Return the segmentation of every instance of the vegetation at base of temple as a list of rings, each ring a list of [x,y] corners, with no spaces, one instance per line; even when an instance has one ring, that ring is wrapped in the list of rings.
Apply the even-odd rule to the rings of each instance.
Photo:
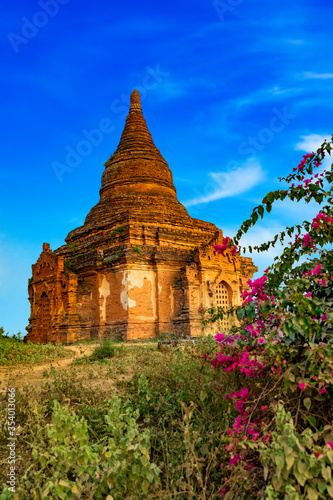
[[[104,362],[109,358],[114,357],[117,351],[125,349],[122,343],[120,348],[115,346],[112,341],[106,340],[96,347],[91,355],[76,359],[73,363],[76,364],[81,364],[87,362],[101,361]]]
[[[201,354],[215,341],[210,337],[197,342],[197,355],[192,358],[190,348],[176,349],[160,352],[155,344],[145,346],[125,344],[124,348],[115,343],[115,356],[103,360],[78,365],[73,364],[67,369],[50,368],[44,374],[44,379],[37,388],[30,384],[16,388],[17,464],[17,478],[16,493],[10,495],[3,490],[1,499],[30,498],[105,498],[109,495],[116,499],[162,498],[168,494],[179,493],[178,498],[198,498],[218,498],[222,472],[219,466],[221,438],[220,424],[230,422],[224,393],[217,390],[220,385],[237,388],[234,378],[222,373],[217,377],[211,369],[201,370]],[[5,483],[7,452],[6,404],[7,394],[1,394],[0,422],[2,426],[0,434],[0,484]],[[202,486],[207,492],[202,496]]]
[[[42,361],[55,359],[63,357],[68,357],[70,353],[66,352],[63,346],[59,344],[57,346],[50,344],[42,345],[44,344],[34,344],[30,342],[24,343],[21,333],[15,334],[11,337],[5,333],[4,327],[0,327],[0,366],[13,365],[25,363],[29,363],[31,364]]]
[[[312,176],[313,170],[332,149],[333,142],[323,144],[316,154],[307,155],[286,181],[298,180],[299,184],[281,192],[269,193],[242,226],[235,242],[226,237],[221,246],[215,247],[218,252],[236,254],[238,239],[279,199],[327,201],[313,221],[290,228],[256,250],[263,251],[297,230],[294,240],[261,278],[249,282],[250,289],[243,293],[244,304],[229,310],[201,308],[203,324],[210,327],[221,324],[227,314],[239,320],[226,332],[199,338],[194,346],[185,346],[159,351],[156,346],[127,345],[121,348],[115,345],[112,357],[72,366],[66,371],[49,370],[39,392],[31,386],[17,390],[18,464],[16,493],[11,494],[4,488],[0,500],[28,498],[79,498],[138,499],[142,498],[217,499],[237,500],[254,499],[314,500],[333,498],[333,341],[333,250],[326,247],[333,242],[332,186],[333,170]],[[1,453],[6,451],[6,394],[1,403]],[[294,267],[306,254],[313,258]],[[307,232],[301,236],[302,226]]]

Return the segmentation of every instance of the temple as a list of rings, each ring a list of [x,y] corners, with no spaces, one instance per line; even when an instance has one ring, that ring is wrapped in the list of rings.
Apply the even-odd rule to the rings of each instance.
[[[76,340],[94,338],[114,338],[126,340],[151,338],[166,332],[184,336],[198,336],[202,330],[198,308],[216,305],[240,304],[242,291],[248,288],[246,283],[257,269],[250,259],[228,251],[223,255],[217,254],[213,246],[222,242],[223,234],[214,224],[191,218],[184,206],[178,201],[171,171],[167,163],[155,145],[142,113],[139,93],[135,89],[131,96],[131,103],[125,126],[117,149],[106,163],[102,178],[99,201],[88,214],[83,225],[68,234],[65,245],[53,251],[46,242],[37,263],[32,266],[32,276],[28,286],[31,314],[25,339],[34,342],[70,343]]]

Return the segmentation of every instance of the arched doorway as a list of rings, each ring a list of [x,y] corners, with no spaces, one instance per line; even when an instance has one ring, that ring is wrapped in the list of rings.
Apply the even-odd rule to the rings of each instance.
[[[215,287],[215,294],[214,301],[216,306],[225,309],[232,305],[232,291],[229,285],[224,281],[220,281]],[[231,325],[230,319],[222,319],[220,326],[222,330],[229,330]]]

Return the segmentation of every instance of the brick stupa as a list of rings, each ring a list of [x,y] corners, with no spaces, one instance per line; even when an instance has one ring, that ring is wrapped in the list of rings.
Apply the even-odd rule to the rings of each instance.
[[[184,206],[178,201],[170,167],[155,145],[143,116],[138,91],[134,90],[131,96],[131,104],[119,145],[105,165],[100,192],[100,200],[87,216],[84,225],[70,232],[65,240],[66,244],[53,252],[46,242],[36,264],[32,266],[32,278],[29,282],[29,296],[31,311],[26,339],[35,342],[69,343],[81,339],[110,337],[126,340],[150,338],[167,332],[185,336],[195,336],[201,333],[201,328],[198,307],[203,306],[238,304],[247,281],[257,269],[249,258],[227,252],[225,257],[214,252],[213,246],[222,242],[222,232],[214,224],[191,218]]]

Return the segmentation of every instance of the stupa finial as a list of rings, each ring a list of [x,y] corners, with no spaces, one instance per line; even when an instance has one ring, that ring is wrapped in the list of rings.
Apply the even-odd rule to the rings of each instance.
[[[131,95],[131,101],[130,108],[129,112],[140,112],[142,113],[141,103],[140,96],[139,92],[135,89],[134,89]]]

